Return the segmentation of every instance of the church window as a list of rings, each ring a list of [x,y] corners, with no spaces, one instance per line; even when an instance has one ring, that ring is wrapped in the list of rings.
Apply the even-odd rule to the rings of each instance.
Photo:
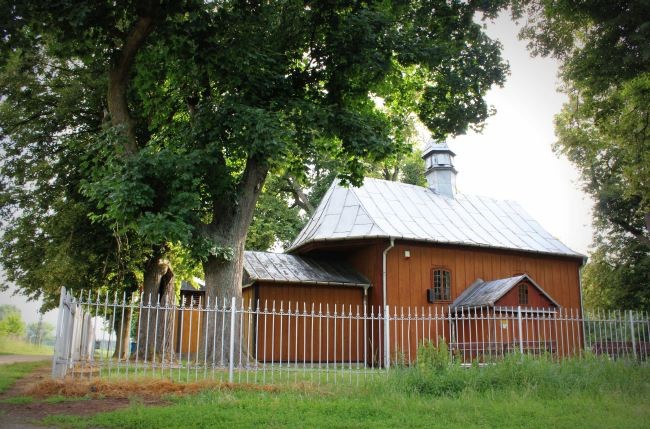
[[[433,269],[433,301],[449,301],[451,298],[451,275],[450,271],[443,269]]]

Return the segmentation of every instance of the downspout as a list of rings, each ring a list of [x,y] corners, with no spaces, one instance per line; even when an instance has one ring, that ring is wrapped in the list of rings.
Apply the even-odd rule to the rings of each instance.
[[[582,321],[581,326],[581,330],[583,346],[583,350],[586,350],[587,342],[585,334],[585,321],[583,301],[582,273],[582,269],[587,262],[587,257],[585,256],[580,267],[578,272],[579,276],[579,282],[580,304],[580,318]]]
[[[384,365],[387,370],[390,366],[390,355],[389,340],[390,336],[389,329],[389,314],[387,300],[387,254],[394,246],[394,238],[390,236],[390,245],[383,251],[382,258],[382,308],[384,315]]]
[[[390,236],[390,245],[383,251],[382,258],[382,308],[385,309],[387,305],[387,255],[390,250],[394,247],[394,238]]]

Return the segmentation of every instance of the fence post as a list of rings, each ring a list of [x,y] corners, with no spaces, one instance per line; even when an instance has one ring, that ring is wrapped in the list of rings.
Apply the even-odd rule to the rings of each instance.
[[[522,319],[521,306],[518,306],[517,316],[518,320],[519,345],[520,353],[522,356],[524,352],[523,343],[523,336],[522,323]]]
[[[384,309],[384,365],[386,369],[390,369],[390,358],[389,341],[390,337],[389,330],[389,324],[390,320],[389,311],[389,307],[387,304]]]
[[[56,337],[53,357],[52,370],[52,378],[56,379],[65,377],[66,371],[66,366],[65,362],[60,362],[60,355],[62,354],[65,342],[63,337],[67,334],[64,330],[63,324],[64,299],[66,295],[66,291],[65,287],[61,287],[59,309],[57,320]]]
[[[630,329],[631,335],[632,347],[634,359],[638,358],[637,357],[637,350],[635,336],[634,324],[634,320],[633,311],[629,309]]]
[[[235,333],[236,311],[236,297],[233,296],[231,300],[231,310],[230,333],[229,361],[229,383],[234,383],[234,361]]]

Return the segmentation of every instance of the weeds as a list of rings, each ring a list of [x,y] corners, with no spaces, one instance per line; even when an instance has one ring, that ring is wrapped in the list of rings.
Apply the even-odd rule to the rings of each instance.
[[[613,361],[607,358],[588,355],[579,359],[565,359],[557,363],[546,357],[533,357],[517,354],[508,355],[497,363],[490,363],[480,366],[475,363],[468,369],[452,363],[446,343],[440,340],[438,348],[431,343],[424,344],[419,348],[417,365],[413,368],[394,369],[385,380],[378,380],[379,385],[384,383],[392,389],[411,394],[420,394],[438,397],[457,397],[465,393],[507,392],[524,392],[538,397],[549,398],[565,397],[576,393],[597,395],[604,391],[624,395],[645,395],[650,389],[650,371],[647,366],[624,361]]]

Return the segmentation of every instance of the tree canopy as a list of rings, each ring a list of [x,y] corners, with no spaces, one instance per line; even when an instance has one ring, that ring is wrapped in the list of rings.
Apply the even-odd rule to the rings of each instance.
[[[521,35],[528,39],[533,53],[554,56],[560,60],[563,89],[570,98],[556,118],[557,151],[567,156],[579,170],[583,181],[583,189],[594,198],[594,253],[585,270],[584,281],[586,305],[613,308],[650,309],[650,31],[647,20],[650,15],[650,6],[644,1],[605,2],[596,0],[582,1],[519,0],[514,2],[515,15],[527,19]]]
[[[471,126],[479,127],[491,112],[483,97],[491,85],[503,83],[508,68],[501,59],[499,43],[488,38],[474,18],[478,12],[493,17],[505,1],[423,0],[384,2],[282,0],[273,2],[133,0],[41,2],[1,0],[0,8],[8,25],[2,29],[0,71],[2,82],[0,120],[2,150],[8,155],[2,166],[1,206],[6,214],[4,255],[10,280],[33,297],[43,293],[54,303],[55,290],[41,287],[63,280],[125,290],[135,283],[153,300],[173,300],[176,252],[189,270],[199,262],[203,267],[208,301],[227,296],[240,297],[245,241],[257,202],[269,175],[268,189],[278,185],[279,174],[303,185],[320,159],[334,159],[338,167],[328,170],[346,183],[359,184],[371,165],[403,155],[408,118],[415,114],[437,139],[465,132]],[[288,237],[295,225],[277,233],[277,237]],[[210,337],[212,319],[204,326]],[[278,205],[270,210],[292,210]],[[270,239],[258,236],[265,246]]]

